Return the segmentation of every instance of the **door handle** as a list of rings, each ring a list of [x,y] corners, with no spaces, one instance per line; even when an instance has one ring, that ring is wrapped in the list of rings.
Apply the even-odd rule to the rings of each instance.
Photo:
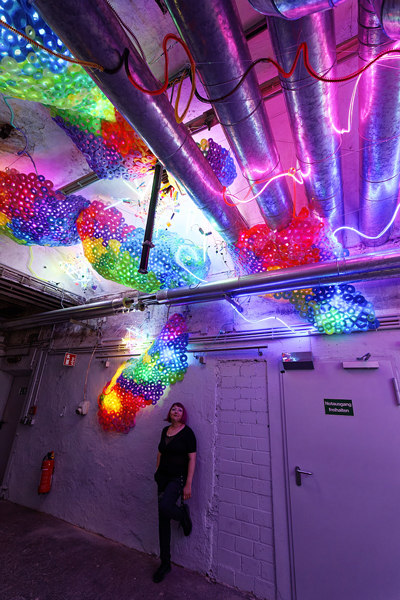
[[[297,486],[301,486],[301,475],[303,474],[310,475],[314,474],[312,472],[308,472],[300,469],[300,467],[296,466],[295,469],[296,484]]]

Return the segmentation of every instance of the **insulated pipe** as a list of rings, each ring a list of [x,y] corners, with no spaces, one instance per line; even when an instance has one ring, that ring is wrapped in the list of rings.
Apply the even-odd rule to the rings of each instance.
[[[237,208],[226,205],[223,199],[223,187],[215,175],[210,165],[201,152],[183,124],[178,125],[175,120],[174,111],[166,95],[151,96],[138,91],[129,81],[123,68],[113,75],[101,71],[88,73],[113,104],[146,142],[155,155],[172,175],[181,183],[197,206],[201,209],[210,222],[227,242],[236,242],[240,232],[246,225]],[[105,0],[64,0],[58,3],[51,0],[35,0],[35,8],[77,59],[99,63],[109,69],[115,69],[119,65],[121,56],[125,48],[129,48],[129,66],[135,81],[145,89],[156,90],[160,85],[138,53]]]
[[[208,98],[220,98],[232,90],[252,62],[249,50],[234,2],[230,0],[164,0],[179,32],[191,51]],[[257,181],[264,182],[253,186],[254,193],[260,192],[266,181],[282,171],[279,156],[254,68],[236,92],[223,101],[213,103],[213,107],[241,171],[250,184]],[[290,223],[292,216],[292,203],[286,178],[280,178],[270,183],[257,199],[257,203],[268,226],[274,230],[281,230]]]
[[[160,291],[152,294],[141,295],[139,299],[144,305],[159,304],[178,305],[220,300],[247,295],[271,293],[349,282],[400,277],[400,250],[374,255],[366,255],[329,262],[306,265],[213,282],[194,288],[180,288]],[[127,302],[119,298],[80,307],[76,307],[43,313],[1,324],[0,330],[9,331],[70,321],[71,317],[88,319],[115,314],[126,310]],[[131,299],[135,303],[138,299],[137,295]]]
[[[283,90],[300,169],[303,174],[306,193],[312,212],[325,219],[335,229],[343,224],[343,187],[340,155],[341,135],[333,128],[339,126],[337,89],[337,84],[320,82],[311,76],[306,69],[302,60],[300,60],[293,75],[288,79],[280,78]],[[277,61],[286,72],[291,69],[298,46],[303,42],[307,43],[310,64],[317,73],[330,77],[336,77],[336,45],[333,9],[303,17],[295,21],[290,21],[269,16],[268,21],[270,36]]]
[[[371,0],[371,2],[385,34],[393,40],[400,40],[400,4],[398,0]]]
[[[400,60],[383,59],[374,64],[361,76],[359,86],[359,123],[360,145],[360,202],[359,229],[366,235],[377,236],[390,221],[396,208],[400,179]],[[360,68],[381,52],[392,47],[393,43],[384,33],[377,17],[369,0],[359,0],[359,58]],[[376,246],[384,243],[390,236],[390,229],[375,241],[366,239],[365,243]]]
[[[298,19],[311,14],[333,8],[346,1],[347,0],[248,0],[254,9],[263,14],[270,16],[276,16],[291,20]]]

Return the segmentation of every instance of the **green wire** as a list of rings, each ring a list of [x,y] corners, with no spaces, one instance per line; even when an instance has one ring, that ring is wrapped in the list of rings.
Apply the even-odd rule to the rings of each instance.
[[[8,102],[7,103],[7,99],[13,98],[11,97],[7,97],[3,96],[3,99],[9,110],[11,114],[10,126],[14,127],[14,113],[12,108]]]

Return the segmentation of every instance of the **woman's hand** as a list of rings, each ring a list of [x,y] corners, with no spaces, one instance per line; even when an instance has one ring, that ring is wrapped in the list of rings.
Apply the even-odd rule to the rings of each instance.
[[[190,499],[191,497],[191,484],[186,483],[186,484],[183,489],[183,499],[186,500]]]

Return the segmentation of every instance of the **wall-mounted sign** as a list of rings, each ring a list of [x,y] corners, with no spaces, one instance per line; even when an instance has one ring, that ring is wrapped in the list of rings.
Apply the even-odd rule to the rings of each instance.
[[[325,414],[339,415],[348,416],[354,416],[353,406],[352,404],[352,400],[342,399],[324,399]]]
[[[71,366],[71,367],[75,365],[76,355],[77,354],[65,353],[65,355],[63,365],[66,366]]]
[[[20,389],[19,387],[18,395],[26,395],[27,391],[27,387],[21,387]]]

